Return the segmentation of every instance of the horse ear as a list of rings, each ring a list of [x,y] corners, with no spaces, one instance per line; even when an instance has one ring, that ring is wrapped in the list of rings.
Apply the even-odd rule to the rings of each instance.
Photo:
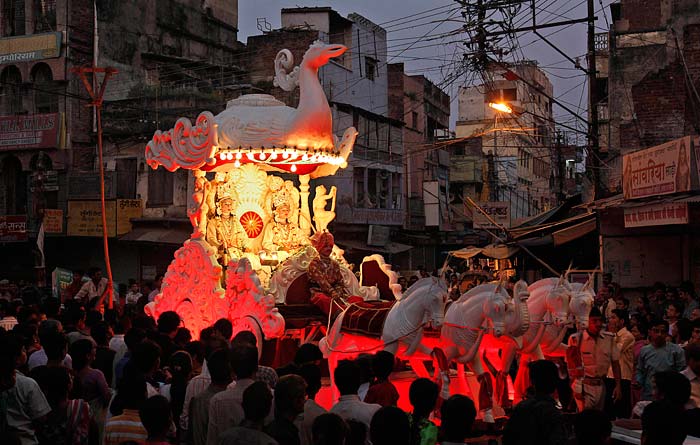
[[[589,290],[591,287],[593,282],[594,276],[593,272],[592,274],[591,272],[587,281],[582,288],[582,290]]]

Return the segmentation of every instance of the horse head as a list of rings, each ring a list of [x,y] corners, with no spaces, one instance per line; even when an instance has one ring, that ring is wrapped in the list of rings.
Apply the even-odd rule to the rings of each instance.
[[[445,306],[448,299],[448,293],[447,284],[442,280],[435,277],[428,277],[419,280],[406,290],[401,300],[407,302],[420,299],[420,308],[423,312],[423,319],[424,323],[428,323],[435,329],[440,328],[443,324],[445,312]],[[414,297],[415,294],[421,297]]]
[[[513,311],[512,301],[503,285],[499,283],[489,297],[484,300],[482,308],[484,316],[489,320],[495,337],[499,337],[505,333],[506,333],[506,318],[509,313]]]
[[[529,329],[530,319],[527,301],[530,296],[527,283],[523,280],[519,280],[513,287],[513,295],[512,302],[508,304],[509,308],[512,307],[512,312],[507,310],[508,314],[506,322],[508,327],[508,334],[514,337],[518,337],[524,334]]]
[[[302,67],[306,66],[315,70],[328,63],[331,58],[339,57],[340,56],[347,51],[347,47],[339,44],[327,44],[317,39],[309,48],[304,55],[301,64]]]
[[[557,283],[549,292],[545,298],[545,307],[552,317],[553,322],[555,326],[560,327],[566,325],[568,322],[571,300],[571,290],[566,279],[566,275],[562,275]]]
[[[592,287],[592,281],[593,275],[590,275],[588,281],[584,284],[575,283],[571,284],[572,292],[572,298],[570,304],[570,310],[576,322],[577,328],[580,330],[587,329],[589,316],[594,300],[594,293]]]

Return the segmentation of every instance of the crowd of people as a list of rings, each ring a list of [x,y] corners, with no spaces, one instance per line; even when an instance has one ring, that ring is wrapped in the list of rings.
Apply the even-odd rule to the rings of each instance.
[[[91,270],[90,281],[76,283],[74,298],[32,301],[0,299],[0,436],[6,444],[190,444],[194,445],[285,444],[397,444],[424,445],[460,443],[484,431],[476,428],[477,408],[467,395],[450,394],[449,372],[444,369],[437,379],[415,378],[407,393],[411,408],[408,413],[397,407],[400,395],[390,378],[397,359],[385,350],[340,362],[334,371],[333,380],[340,397],[328,411],[316,401],[325,371],[319,347],[309,343],[300,346],[292,362],[277,369],[261,365],[255,334],[245,331],[235,334],[231,322],[223,318],[193,339],[176,312],[165,312],[155,321],[142,311],[149,298],[134,287],[128,291],[141,296],[135,298],[126,293],[114,310],[100,305],[102,276]],[[609,440],[613,421],[625,428],[642,430],[647,445],[682,443],[687,435],[700,435],[700,309],[692,284],[686,281],[677,289],[658,284],[650,294],[631,306],[607,275],[595,298],[586,330],[569,335],[566,359],[537,360],[528,364],[531,385],[525,398],[513,407],[503,429],[502,444],[559,444],[598,445]]]

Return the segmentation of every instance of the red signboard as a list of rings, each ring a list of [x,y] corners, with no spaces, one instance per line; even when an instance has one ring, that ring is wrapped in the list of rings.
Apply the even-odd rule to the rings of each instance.
[[[8,215],[6,216],[0,216],[0,242],[22,242],[27,241],[27,215]]]
[[[61,131],[61,113],[52,113],[50,114],[22,115],[10,116],[0,116],[0,151],[20,149],[45,148],[59,148]]]

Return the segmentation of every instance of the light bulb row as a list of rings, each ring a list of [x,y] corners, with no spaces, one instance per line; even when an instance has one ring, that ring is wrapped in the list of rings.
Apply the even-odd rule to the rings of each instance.
[[[235,150],[223,150],[218,153],[219,160],[224,161],[231,161],[235,159],[234,166],[239,167],[244,156],[249,162],[257,162],[287,164],[328,164],[339,165],[346,161],[341,156],[320,151],[316,151],[312,153],[297,151],[290,149],[239,149]],[[294,167],[292,171],[297,170]]]

